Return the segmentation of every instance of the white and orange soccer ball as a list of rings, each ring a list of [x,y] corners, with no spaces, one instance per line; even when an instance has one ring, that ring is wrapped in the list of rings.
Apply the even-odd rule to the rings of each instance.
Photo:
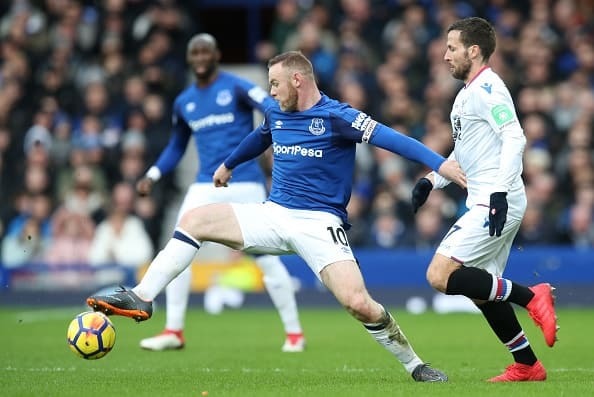
[[[79,314],[73,319],[69,325],[67,332],[67,339],[69,347],[76,355],[82,358],[90,360],[102,358],[112,349],[115,343],[116,336],[116,332],[112,322],[106,315],[100,312],[87,311]]]

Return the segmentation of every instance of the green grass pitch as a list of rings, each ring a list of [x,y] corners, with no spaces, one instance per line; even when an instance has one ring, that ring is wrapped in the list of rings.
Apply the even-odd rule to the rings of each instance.
[[[532,396],[536,397],[585,396],[594,394],[594,309],[558,309],[561,329],[558,343],[553,349],[546,347],[541,334],[523,311],[519,311],[520,319],[535,351],[547,369],[549,377],[546,382],[503,384],[488,384],[485,379],[498,374],[510,363],[510,357],[479,314],[455,314],[441,315],[430,312],[420,315],[408,314],[398,308],[390,308],[417,352],[425,360],[448,373],[450,380],[447,384],[416,384],[394,358],[376,343],[358,323],[339,308],[301,308],[301,317],[308,343],[305,353],[281,353],[280,348],[284,337],[277,313],[272,309],[247,308],[227,311],[217,316],[208,315],[198,308],[189,311],[186,331],[187,347],[179,351],[157,352],[142,351],[138,346],[139,340],[160,331],[164,323],[164,313],[159,309],[152,320],[138,324],[124,317],[112,317],[118,334],[114,350],[101,360],[87,361],[77,357],[67,348],[66,329],[71,319],[85,308],[24,309],[26,308],[0,308],[0,339],[2,343],[0,354],[0,388],[2,396],[61,396],[116,396],[120,397],[161,396],[342,396],[457,396]]]

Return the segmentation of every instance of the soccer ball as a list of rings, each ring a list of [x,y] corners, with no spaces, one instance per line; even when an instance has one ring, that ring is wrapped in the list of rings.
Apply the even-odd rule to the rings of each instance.
[[[113,347],[115,343],[116,332],[112,322],[106,315],[100,312],[87,311],[79,314],[73,319],[69,325],[67,332],[67,339],[69,347],[77,356],[86,359],[98,359],[104,357]]]

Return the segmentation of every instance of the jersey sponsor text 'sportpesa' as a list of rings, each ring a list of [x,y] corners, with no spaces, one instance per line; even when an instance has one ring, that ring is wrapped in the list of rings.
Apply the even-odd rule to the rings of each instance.
[[[177,96],[173,105],[172,128],[173,137],[155,164],[164,175],[173,170],[183,156],[189,139],[193,135],[200,163],[195,182],[212,182],[212,176],[217,168],[254,127],[253,109],[257,109],[262,112],[268,107],[276,103],[263,89],[248,81],[225,71],[220,71],[215,81],[207,87],[199,87],[194,83],[190,85]],[[264,177],[259,162],[255,159],[241,164],[233,171],[233,182],[264,182]]]
[[[337,215],[346,223],[347,218],[345,208],[350,198],[355,161],[356,143],[361,141],[366,133],[368,139],[378,123],[364,113],[323,95],[321,100],[312,108],[302,112],[287,113],[280,110],[277,105],[267,110],[262,127],[262,133],[269,133],[272,141],[274,164],[272,178],[272,185],[269,200],[289,208],[327,211]]]

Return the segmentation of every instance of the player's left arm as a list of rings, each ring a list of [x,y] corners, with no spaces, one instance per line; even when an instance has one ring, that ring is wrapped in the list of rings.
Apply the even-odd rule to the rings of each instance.
[[[427,179],[431,182],[433,186],[432,188],[435,189],[439,189],[443,188],[447,186],[452,182],[438,173],[433,171],[431,171],[424,177]],[[453,150],[447,158],[448,160],[457,161],[455,155],[455,154]]]
[[[342,134],[347,137],[358,142],[371,144],[382,148],[409,159],[425,165],[445,178],[458,184],[462,187],[466,188],[466,178],[459,165],[456,161],[447,160],[442,156],[420,142],[372,119],[369,115],[354,109],[344,109],[343,121],[352,120],[351,124],[345,128],[341,128]],[[351,115],[353,110],[356,112],[356,116]]]
[[[500,236],[506,222],[508,208],[507,195],[514,183],[520,176],[522,172],[522,160],[526,139],[514,108],[513,102],[506,86],[502,82],[499,86],[494,86],[492,93],[480,93],[479,98],[483,100],[477,103],[483,106],[481,110],[485,114],[485,118],[493,132],[497,135],[501,142],[500,150],[499,171],[493,185],[493,189],[490,195],[489,212],[489,236]]]
[[[485,120],[489,123],[491,128],[501,141],[501,148],[499,168],[497,179],[493,184],[493,192],[508,192],[516,179],[521,175],[523,168],[522,161],[526,140],[523,130],[518,119],[510,93],[505,87],[501,87],[488,96],[483,92],[481,96]]]

